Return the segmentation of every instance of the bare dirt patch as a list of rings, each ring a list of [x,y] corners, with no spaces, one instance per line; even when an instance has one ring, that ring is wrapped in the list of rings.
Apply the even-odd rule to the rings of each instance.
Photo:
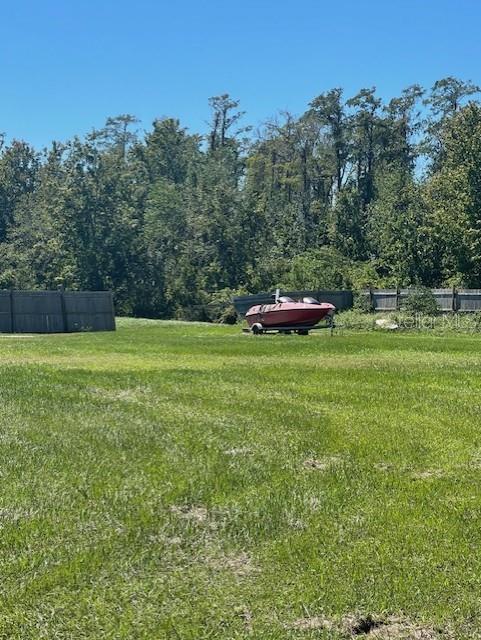
[[[343,623],[347,637],[366,637],[381,640],[434,640],[448,637],[439,630],[426,625],[418,625],[406,620],[398,618],[391,618],[383,619],[370,616],[362,618],[344,619]]]
[[[36,516],[38,512],[32,509],[8,508],[2,508],[0,511],[0,528],[5,523],[16,523],[30,519]]]
[[[238,617],[243,621],[246,633],[250,635],[253,633],[253,617],[252,612],[248,608],[243,606],[235,607],[235,612]]]
[[[445,630],[437,629],[433,626],[417,624],[405,619],[390,617],[385,618],[368,615],[366,616],[346,616],[340,619],[329,619],[322,616],[317,616],[302,618],[291,623],[288,627],[295,630],[302,631],[319,630],[336,631],[343,638],[349,639],[366,637],[370,639],[385,640],[447,640],[452,638],[451,634]]]
[[[224,451],[224,454],[230,456],[234,457],[239,456],[244,456],[249,455],[252,453],[252,449],[251,449],[247,447],[239,447],[237,448],[232,448]]]
[[[112,401],[121,401],[139,403],[144,402],[151,391],[149,387],[145,387],[137,386],[139,387],[117,390],[113,390],[96,387],[89,387],[87,390],[90,394],[95,395],[105,400]]]
[[[326,629],[327,630],[332,629],[334,625],[333,625],[332,621],[320,616],[313,616],[299,619],[287,626],[292,629],[301,631],[320,630]]]
[[[328,456],[320,458],[309,458],[303,461],[303,467],[307,469],[318,470],[326,470],[340,463],[342,459],[340,456]]]
[[[205,507],[189,505],[185,505],[181,506],[173,505],[170,509],[172,513],[173,513],[183,519],[192,521],[196,523],[201,524],[207,520],[208,516],[208,512]]]
[[[477,451],[472,455],[471,459],[466,466],[471,469],[472,469],[476,470],[481,469],[481,452]]]
[[[245,552],[238,553],[231,553],[223,555],[219,555],[209,559],[209,565],[216,570],[225,570],[229,571],[238,578],[243,578],[258,573],[259,569],[254,564],[250,556]]]
[[[411,474],[411,478],[414,480],[418,480],[437,479],[445,476],[447,474],[443,470],[439,469],[424,469],[426,470],[416,471]]]
[[[389,463],[382,462],[378,462],[380,463],[375,463],[374,466],[377,470],[385,472],[390,472],[394,470],[394,465],[393,465]]]

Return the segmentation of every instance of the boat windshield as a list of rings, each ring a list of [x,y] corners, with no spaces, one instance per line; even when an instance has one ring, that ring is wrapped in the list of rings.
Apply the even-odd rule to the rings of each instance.
[[[302,300],[302,302],[309,304],[319,304],[318,300],[317,300],[312,297],[304,297]]]
[[[284,303],[291,302],[295,302],[293,299],[287,296],[282,296],[278,298],[278,302]]]

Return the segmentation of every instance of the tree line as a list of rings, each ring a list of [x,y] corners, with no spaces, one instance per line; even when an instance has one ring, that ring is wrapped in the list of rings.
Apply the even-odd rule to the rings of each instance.
[[[139,122],[131,114],[109,118],[103,128],[39,152],[25,141],[0,139],[0,288],[32,288],[113,289],[119,313],[153,317],[207,318],[215,303],[227,300],[236,292],[253,292],[284,288],[352,288],[420,285],[481,287],[481,106],[477,98],[481,88],[451,76],[436,82],[429,92],[414,84],[386,103],[370,87],[349,98],[339,87],[316,96],[301,117],[283,112],[254,131],[243,124],[246,118],[237,101],[225,94],[210,99],[211,119],[207,136],[189,132],[176,118],[155,119],[149,132],[139,133]]]

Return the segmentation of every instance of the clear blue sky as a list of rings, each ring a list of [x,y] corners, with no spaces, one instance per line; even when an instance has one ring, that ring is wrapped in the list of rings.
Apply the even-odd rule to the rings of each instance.
[[[185,126],[202,132],[209,115],[207,97],[226,92],[237,98],[247,112],[246,122],[255,125],[285,108],[300,114],[315,95],[336,86],[343,86],[349,96],[362,87],[376,85],[382,97],[392,97],[404,87],[416,82],[429,86],[440,77],[454,75],[481,84],[481,2],[477,0],[321,0],[130,0],[14,0],[2,3],[0,18],[0,130],[12,137],[25,139],[40,147],[53,139],[62,140],[102,125],[106,117],[123,113],[137,114],[146,128],[155,117],[166,115],[179,117]]]

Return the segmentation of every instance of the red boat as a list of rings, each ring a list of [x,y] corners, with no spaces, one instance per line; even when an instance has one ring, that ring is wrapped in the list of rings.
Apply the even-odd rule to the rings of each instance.
[[[270,330],[293,330],[305,333],[316,325],[327,316],[332,316],[335,310],[334,304],[326,303],[321,303],[310,297],[304,297],[300,302],[286,296],[280,296],[276,293],[274,304],[255,305],[248,310],[245,317],[253,333],[260,333]]]

